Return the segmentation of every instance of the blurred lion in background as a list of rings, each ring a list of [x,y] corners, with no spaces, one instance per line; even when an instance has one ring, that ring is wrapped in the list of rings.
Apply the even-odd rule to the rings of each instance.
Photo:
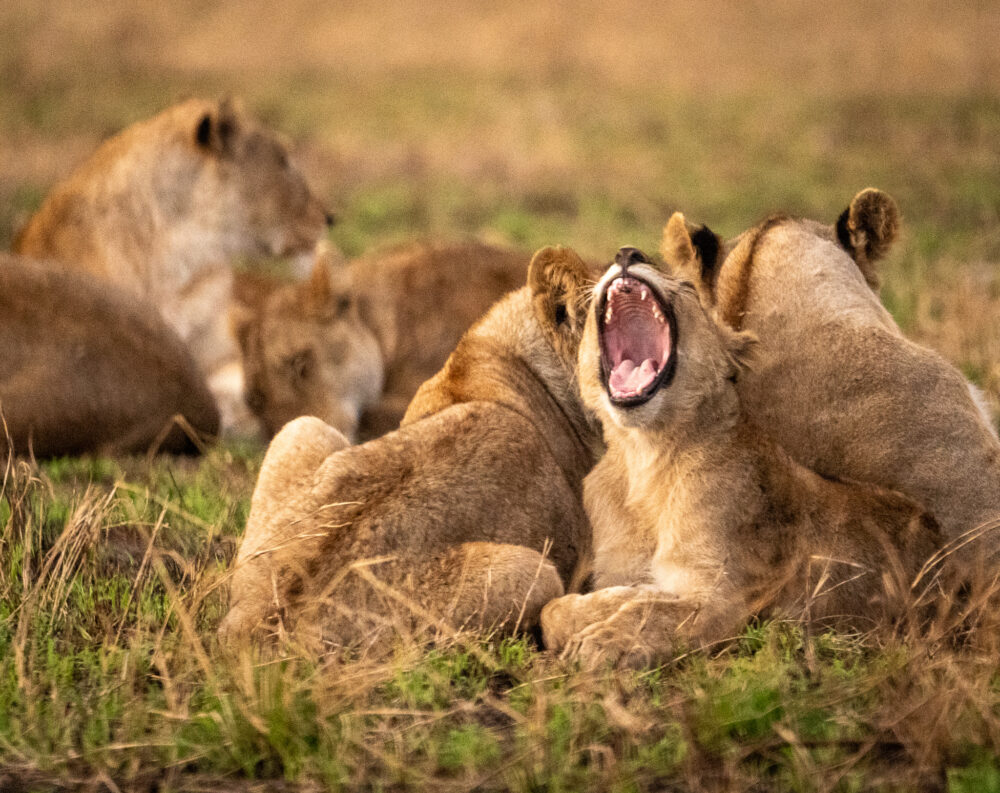
[[[215,402],[189,350],[149,303],[87,274],[68,272],[22,257],[0,254],[0,447],[11,446],[16,454],[43,456],[110,452],[193,451],[219,431],[219,417]]]
[[[228,323],[235,257],[307,255],[324,233],[331,218],[292,163],[286,145],[230,102],[191,99],[135,124],[106,141],[65,180],[53,187],[45,201],[15,238],[13,252],[37,259],[48,259],[108,281],[156,306],[167,322],[188,346],[219,402],[224,431],[252,432],[255,425],[243,405],[243,381],[238,348]]]
[[[234,319],[242,352],[249,406],[273,436],[285,423],[303,414],[319,417],[353,440],[375,437],[396,428],[419,386],[439,370],[465,331],[502,296],[524,284],[529,254],[475,242],[440,244],[416,242],[376,251],[337,268],[326,250],[319,250],[310,279],[279,288]]]

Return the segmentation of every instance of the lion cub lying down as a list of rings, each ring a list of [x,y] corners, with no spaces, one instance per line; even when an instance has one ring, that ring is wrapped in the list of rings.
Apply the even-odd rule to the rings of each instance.
[[[188,451],[195,448],[188,433],[212,436],[218,431],[219,417],[215,402],[186,346],[159,317],[154,307],[85,274],[68,272],[44,263],[0,253],[0,448],[7,449],[3,421],[15,452],[43,456],[100,452]]]
[[[235,322],[246,375],[248,404],[271,436],[297,415],[314,415],[329,423],[353,441],[358,436],[365,440],[396,428],[418,387],[439,370],[465,331],[501,297],[524,283],[529,258],[527,254],[474,242],[439,245],[413,243],[371,253],[335,270],[326,254],[319,251],[309,280],[281,287]]]
[[[510,629],[535,625],[542,604],[562,593],[589,547],[590,529],[582,505],[582,480],[595,460],[600,438],[579,404],[573,368],[564,362],[574,357],[583,323],[589,273],[573,251],[547,248],[531,260],[527,285],[506,297],[466,333],[442,370],[419,390],[399,430],[360,446],[348,447],[343,434],[311,416],[292,421],[275,437],[264,460],[232,580],[231,609],[219,630],[227,644],[275,624],[305,640],[335,645],[375,642],[429,621]]]
[[[751,424],[741,407],[735,384],[752,337],[717,325],[703,310],[693,285],[664,275],[636,249],[624,248],[596,288],[579,352],[578,373],[583,400],[600,418],[609,450],[585,482],[585,502],[594,532],[594,593],[561,597],[544,607],[541,619],[546,646],[592,664],[607,660],[632,664],[654,663],[670,656],[677,644],[703,645],[735,635],[751,615],[779,615],[861,623],[891,609],[906,596],[911,581],[940,541],[935,522],[902,495],[871,486],[833,482],[799,465]]]

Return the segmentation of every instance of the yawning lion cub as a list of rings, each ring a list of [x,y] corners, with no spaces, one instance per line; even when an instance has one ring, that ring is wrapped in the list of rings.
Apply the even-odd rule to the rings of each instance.
[[[677,641],[698,645],[732,637],[752,614],[777,614],[857,623],[893,609],[939,541],[935,521],[905,497],[878,487],[829,481],[798,464],[750,423],[741,407],[734,384],[753,339],[715,323],[705,312],[692,284],[665,276],[638,250],[625,247],[595,290],[579,353],[578,376],[584,403],[600,416],[609,450],[585,482],[585,502],[594,530],[594,583],[599,589],[587,595],[569,595],[546,605],[541,618],[546,645],[591,664],[606,660],[635,664],[654,662],[671,655]]]

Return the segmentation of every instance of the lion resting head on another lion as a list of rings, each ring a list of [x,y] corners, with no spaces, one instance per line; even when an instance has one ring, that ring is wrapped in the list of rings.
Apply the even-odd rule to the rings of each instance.
[[[346,267],[335,267],[327,253],[319,251],[309,280],[277,289],[235,323],[246,375],[248,405],[272,435],[286,423],[302,414],[319,417],[349,437],[367,439],[396,428],[419,385],[439,370],[465,331],[501,296],[523,284],[530,256],[521,252],[470,241],[450,244],[411,243],[377,251],[350,262]]]
[[[624,247],[595,290],[579,352],[578,374],[583,402],[600,417],[608,450],[585,481],[585,504],[594,530],[594,592],[555,599],[543,609],[541,620],[546,646],[592,665],[605,661],[635,665],[666,661],[680,644],[707,645],[736,635],[752,614],[773,615],[866,626],[880,614],[895,615],[908,604],[910,585],[939,543],[938,525],[917,505],[902,495],[870,485],[830,481],[797,464],[746,416],[736,389],[755,347],[752,335],[717,324],[704,310],[693,285],[666,275],[638,250]]]

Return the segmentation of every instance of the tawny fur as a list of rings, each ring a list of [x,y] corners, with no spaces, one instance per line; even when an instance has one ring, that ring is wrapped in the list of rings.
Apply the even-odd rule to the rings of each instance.
[[[606,661],[635,665],[664,661],[680,646],[702,646],[734,636],[752,615],[773,615],[864,626],[906,604],[910,584],[939,543],[936,523],[908,498],[873,486],[830,481],[799,465],[746,418],[734,384],[753,339],[718,326],[702,308],[693,285],[671,278],[647,264],[630,266],[629,273],[656,287],[676,316],[676,369],[673,379],[642,405],[623,407],[611,404],[603,383],[596,318],[592,308],[580,347],[578,376],[584,403],[600,416],[608,451],[585,481],[585,502],[594,530],[594,593],[562,597],[544,608],[541,619],[546,646],[591,665]],[[604,282],[622,272],[615,264]]]
[[[576,346],[584,319],[580,299],[588,289],[584,265],[570,250],[544,249],[534,257],[528,285],[505,298],[466,333],[439,374],[420,387],[400,430],[352,448],[341,433],[312,416],[291,421],[274,439],[264,461],[232,581],[232,607],[220,630],[226,643],[277,626],[323,646],[368,642],[440,620],[453,626],[472,625],[510,630],[535,624],[542,605],[564,589],[588,551],[590,532],[582,504],[582,479],[594,462],[599,442],[579,403],[573,369],[557,351]],[[556,323],[552,300],[568,308],[563,322]]]
[[[194,449],[193,441],[215,435],[219,425],[218,410],[201,374],[184,344],[159,316],[156,307],[87,274],[69,272],[44,263],[0,253],[0,409],[14,452],[42,456],[103,452],[144,452],[154,447],[168,452]],[[7,448],[7,440],[0,425],[0,447]]]
[[[14,241],[14,251],[29,257],[59,261],[66,267],[99,277],[154,304],[187,345],[212,386],[223,413],[224,428],[246,432],[254,425],[244,406],[239,353],[226,318],[232,290],[232,264],[234,257],[307,254],[324,232],[328,215],[289,160],[284,143],[230,104],[193,99],[171,107],[151,119],[136,123],[104,143],[64,181],[56,185]]]
[[[310,280],[278,289],[236,323],[246,375],[249,404],[271,435],[296,416],[314,414],[352,438],[369,439],[396,428],[419,385],[438,371],[463,334],[498,298],[524,283],[529,258],[527,254],[473,242],[441,245],[413,243],[373,253],[351,262],[345,270],[333,268],[325,255],[318,256]]]
[[[934,352],[905,338],[871,287],[877,280],[874,264],[896,236],[899,216],[891,197],[870,188],[858,194],[840,219],[857,249],[845,250],[834,227],[807,220],[774,218],[741,235],[719,266],[708,297],[718,316],[735,328],[747,329],[759,339],[752,367],[738,380],[738,392],[750,417],[800,462],[826,476],[868,482],[901,492],[923,505],[938,519],[946,540],[961,546],[955,560],[969,568],[978,557],[996,557],[1000,546],[995,531],[978,542],[963,543],[963,536],[1000,518],[1000,442],[973,390],[956,368]],[[687,268],[684,277],[698,278],[696,269]]]

